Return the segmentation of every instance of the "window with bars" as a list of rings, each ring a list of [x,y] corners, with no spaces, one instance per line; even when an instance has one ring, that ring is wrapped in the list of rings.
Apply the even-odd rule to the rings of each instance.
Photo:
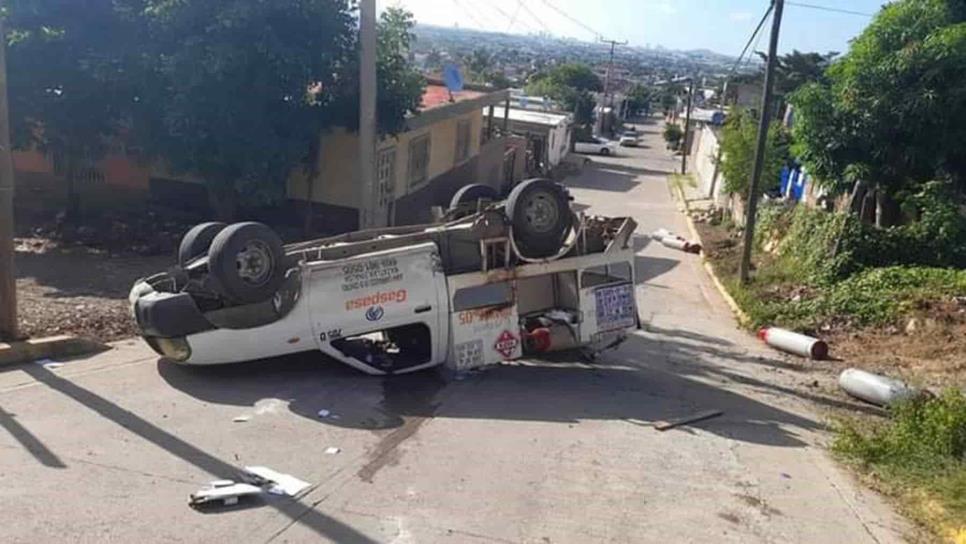
[[[412,140],[409,145],[408,181],[411,188],[420,186],[428,181],[428,171],[430,155],[430,135],[426,134]]]
[[[455,154],[455,158],[454,162],[457,164],[469,158],[470,150],[471,124],[471,120],[463,120],[458,123],[457,128],[457,133]]]

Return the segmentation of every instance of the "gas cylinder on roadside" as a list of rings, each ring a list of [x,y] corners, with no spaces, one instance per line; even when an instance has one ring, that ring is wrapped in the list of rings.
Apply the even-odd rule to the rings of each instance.
[[[817,360],[822,360],[828,357],[828,346],[826,342],[812,337],[776,327],[766,327],[758,330],[758,337],[769,345],[780,350]]]

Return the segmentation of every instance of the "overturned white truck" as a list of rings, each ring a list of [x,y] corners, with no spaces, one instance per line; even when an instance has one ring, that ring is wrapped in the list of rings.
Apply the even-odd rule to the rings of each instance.
[[[445,363],[457,371],[552,351],[577,348],[595,352],[620,344],[632,328],[640,327],[634,292],[634,252],[629,240],[637,224],[630,218],[588,217],[572,212],[567,189],[545,178],[523,181],[502,201],[488,186],[470,185],[457,192],[450,207],[437,224],[376,229],[287,245],[269,228],[259,223],[207,223],[194,227],[182,240],[176,268],[136,282],[131,292],[132,309],[143,337],[157,353],[180,364],[203,365],[231,363],[315,350],[365,372],[377,375],[405,373]]]

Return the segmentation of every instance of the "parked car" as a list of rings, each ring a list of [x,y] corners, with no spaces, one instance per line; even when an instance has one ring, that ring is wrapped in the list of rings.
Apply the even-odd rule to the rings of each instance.
[[[575,144],[575,151],[579,153],[584,153],[605,155],[613,155],[617,153],[617,142],[598,137],[592,137],[584,140],[578,140]]]
[[[619,146],[635,147],[638,145],[639,139],[639,135],[636,129],[628,129],[623,132],[619,139]]]
[[[562,185],[540,178],[522,182],[503,200],[489,187],[473,184],[456,193],[448,211],[433,225],[389,227],[284,245],[272,229],[259,223],[204,223],[190,230],[181,242],[177,266],[135,283],[130,295],[134,317],[145,341],[160,355],[184,365],[226,364],[299,352],[317,352],[372,375],[398,374],[444,364],[458,371],[548,352],[578,348],[592,355],[621,343],[639,323],[634,292],[634,248],[629,239],[637,226],[632,218],[579,217],[570,207],[570,195]]]

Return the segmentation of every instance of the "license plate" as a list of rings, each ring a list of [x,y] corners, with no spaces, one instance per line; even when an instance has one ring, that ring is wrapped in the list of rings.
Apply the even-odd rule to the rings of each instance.
[[[636,310],[634,296],[634,286],[630,284],[598,288],[595,292],[596,304],[597,326],[599,331],[611,330],[635,326],[637,322]]]

